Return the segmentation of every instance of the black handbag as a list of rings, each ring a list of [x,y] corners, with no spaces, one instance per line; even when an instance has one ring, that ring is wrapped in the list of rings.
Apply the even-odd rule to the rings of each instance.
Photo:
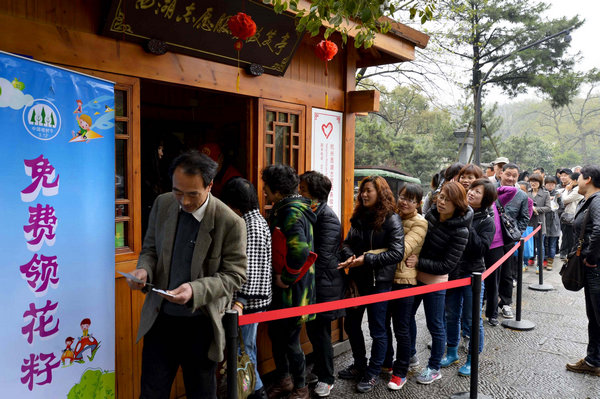
[[[585,277],[585,265],[583,264],[583,260],[581,256],[581,251],[585,229],[589,218],[589,210],[586,210],[586,213],[579,238],[577,249],[567,256],[567,260],[563,265],[559,273],[561,276],[564,287],[568,290],[573,291],[579,291],[584,287]]]
[[[511,216],[505,213],[504,207],[500,204],[499,200],[496,200],[496,204],[499,214],[501,225],[504,242],[504,244],[519,241],[521,237],[521,232],[518,227],[516,220]]]
[[[567,213],[563,212],[560,217],[560,221],[562,225],[572,225],[574,220],[574,214]]]

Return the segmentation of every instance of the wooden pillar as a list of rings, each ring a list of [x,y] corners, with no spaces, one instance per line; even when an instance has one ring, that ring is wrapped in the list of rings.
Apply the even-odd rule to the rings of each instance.
[[[344,91],[346,94],[343,124],[342,149],[342,220],[341,220],[344,237],[350,227],[350,220],[353,210],[354,184],[355,139],[355,114],[350,112],[348,108],[348,93],[354,91],[356,86],[356,62],[358,58],[358,53],[354,46],[352,38],[348,38],[344,76]]]

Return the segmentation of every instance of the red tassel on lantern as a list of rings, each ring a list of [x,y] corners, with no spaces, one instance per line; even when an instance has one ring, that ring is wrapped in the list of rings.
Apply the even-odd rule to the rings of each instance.
[[[317,57],[325,62],[325,67],[326,85],[328,88],[328,71],[327,66],[328,61],[332,60],[337,53],[338,49],[337,45],[333,42],[328,40],[323,40],[319,42],[315,48],[315,53]],[[328,109],[328,93],[326,89],[325,108]]]
[[[256,32],[256,24],[249,15],[242,12],[241,12],[229,18],[228,22],[228,26],[233,36],[238,38],[234,45],[234,49],[238,52],[238,71],[236,85],[237,92],[239,92],[240,73],[239,64],[240,52],[243,46],[243,42],[254,35]]]

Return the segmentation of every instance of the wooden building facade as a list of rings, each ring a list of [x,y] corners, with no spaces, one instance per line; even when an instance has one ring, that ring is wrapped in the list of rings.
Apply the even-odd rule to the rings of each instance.
[[[311,108],[325,108],[325,88],[328,92],[328,109],[343,112],[342,177],[342,221],[344,232],[348,230],[353,200],[354,136],[355,112],[375,111],[378,106],[378,92],[355,92],[356,68],[413,60],[415,46],[426,47],[428,36],[395,22],[390,33],[378,36],[371,49],[354,49],[352,36],[344,47],[340,37],[333,37],[341,50],[329,64],[329,74],[326,79],[322,62],[314,55],[314,46],[323,38],[304,35],[283,77],[264,74],[255,78],[242,71],[238,93],[236,86],[237,67],[174,52],[158,55],[148,53],[138,44],[101,35],[111,4],[107,0],[0,0],[0,50],[14,53],[107,79],[115,82],[116,195],[115,202],[115,226],[116,230],[115,271],[129,271],[135,268],[149,209],[156,194],[170,189],[165,164],[177,152],[186,148],[196,148],[205,142],[218,142],[231,163],[262,192],[260,172],[264,166],[277,162],[289,163],[300,173],[311,168]],[[115,322],[117,393],[119,398],[138,398],[142,343],[135,342],[143,294],[131,291],[122,277],[115,275],[116,297],[116,318]],[[267,336],[259,331],[260,369],[265,372],[273,369]],[[181,377],[173,389],[172,397],[184,396]],[[341,339],[337,322],[334,327],[334,340]],[[259,195],[262,210],[265,206],[263,196]],[[305,350],[312,349],[307,341]]]

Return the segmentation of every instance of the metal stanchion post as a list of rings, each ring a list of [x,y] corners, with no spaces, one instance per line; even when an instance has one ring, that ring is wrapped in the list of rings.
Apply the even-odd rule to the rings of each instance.
[[[553,285],[548,284],[544,284],[543,279],[543,244],[544,246],[542,235],[542,230],[541,227],[535,238],[537,243],[538,243],[537,247],[538,249],[537,260],[539,275],[539,284],[533,284],[529,286],[529,289],[540,291],[549,291],[554,289]],[[541,226],[542,224],[541,222],[537,225]]]
[[[238,313],[233,310],[227,310],[223,318],[223,323],[226,337],[227,359],[227,399],[237,399],[237,365],[238,343]]]
[[[450,397],[453,399],[457,398],[486,399],[491,397],[478,393],[478,377],[479,355],[480,328],[481,310],[481,303],[482,277],[481,273],[473,272],[471,278],[472,302],[472,319],[471,330],[470,349],[471,363],[470,386],[470,392],[462,392],[454,394]]]
[[[518,249],[518,262],[517,284],[516,303],[516,318],[513,320],[508,319],[503,321],[502,326],[513,329],[518,330],[531,330],[535,327],[535,323],[527,320],[521,320],[522,310],[522,275],[523,271],[524,249],[524,245],[525,241],[522,237],[520,240],[520,245]]]

